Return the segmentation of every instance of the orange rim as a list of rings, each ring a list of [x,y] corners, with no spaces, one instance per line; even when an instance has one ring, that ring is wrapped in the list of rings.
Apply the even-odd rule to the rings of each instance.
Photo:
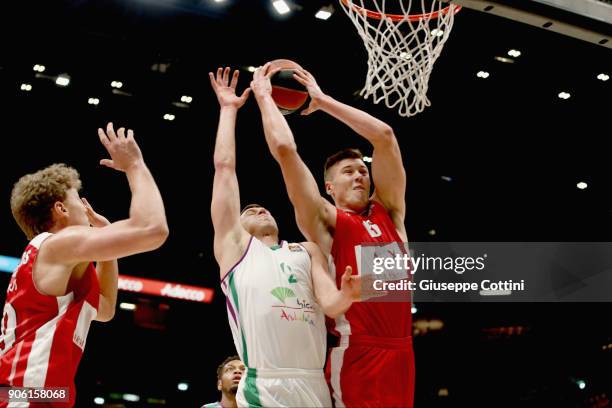
[[[450,5],[439,11],[435,11],[431,13],[427,13],[411,15],[391,14],[385,14],[369,10],[352,3],[352,0],[341,0],[347,7],[351,7],[359,13],[368,15],[367,17],[379,20],[386,18],[388,18],[395,22],[406,20],[414,22],[424,19],[437,19],[440,14],[448,14],[452,5]],[[455,5],[455,14],[461,9],[461,6]]]

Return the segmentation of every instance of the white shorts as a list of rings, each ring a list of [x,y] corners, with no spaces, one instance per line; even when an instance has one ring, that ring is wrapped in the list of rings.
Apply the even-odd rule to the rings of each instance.
[[[256,369],[248,368],[239,385],[236,397],[237,407],[289,407],[293,408],[304,407],[332,407],[329,389],[325,380],[323,370],[277,369]]]

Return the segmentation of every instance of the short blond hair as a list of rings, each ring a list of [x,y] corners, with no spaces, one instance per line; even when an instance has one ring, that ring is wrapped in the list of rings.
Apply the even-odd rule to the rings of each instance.
[[[67,191],[72,188],[80,191],[81,181],[77,170],[64,164],[54,164],[41,170],[21,177],[13,187],[10,201],[12,214],[21,229],[29,239],[52,228],[53,224],[52,209],[56,202],[65,200]]]

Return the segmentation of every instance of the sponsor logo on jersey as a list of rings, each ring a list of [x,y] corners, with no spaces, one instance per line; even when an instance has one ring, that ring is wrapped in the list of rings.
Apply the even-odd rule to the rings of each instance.
[[[304,250],[301,245],[297,244],[288,244],[288,249],[293,252],[303,252]]]

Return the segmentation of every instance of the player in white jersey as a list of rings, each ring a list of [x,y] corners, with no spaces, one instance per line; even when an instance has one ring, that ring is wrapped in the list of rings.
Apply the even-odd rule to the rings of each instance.
[[[326,345],[325,315],[333,318],[345,312],[359,296],[359,278],[351,276],[350,267],[345,270],[340,291],[328,273],[326,260],[316,244],[311,243],[293,244],[279,242],[277,222],[266,209],[259,205],[249,205],[240,213],[239,189],[235,168],[235,123],[238,109],[248,100],[249,88],[239,97],[235,92],[238,79],[238,70],[230,77],[230,68],[219,68],[216,75],[210,73],[210,80],[221,107],[214,157],[215,171],[211,211],[215,231],[214,254],[220,267],[223,290],[227,297],[228,318],[237,350],[246,367],[246,375],[242,377],[236,398],[238,406],[263,407],[331,407],[329,392],[323,373]]]

